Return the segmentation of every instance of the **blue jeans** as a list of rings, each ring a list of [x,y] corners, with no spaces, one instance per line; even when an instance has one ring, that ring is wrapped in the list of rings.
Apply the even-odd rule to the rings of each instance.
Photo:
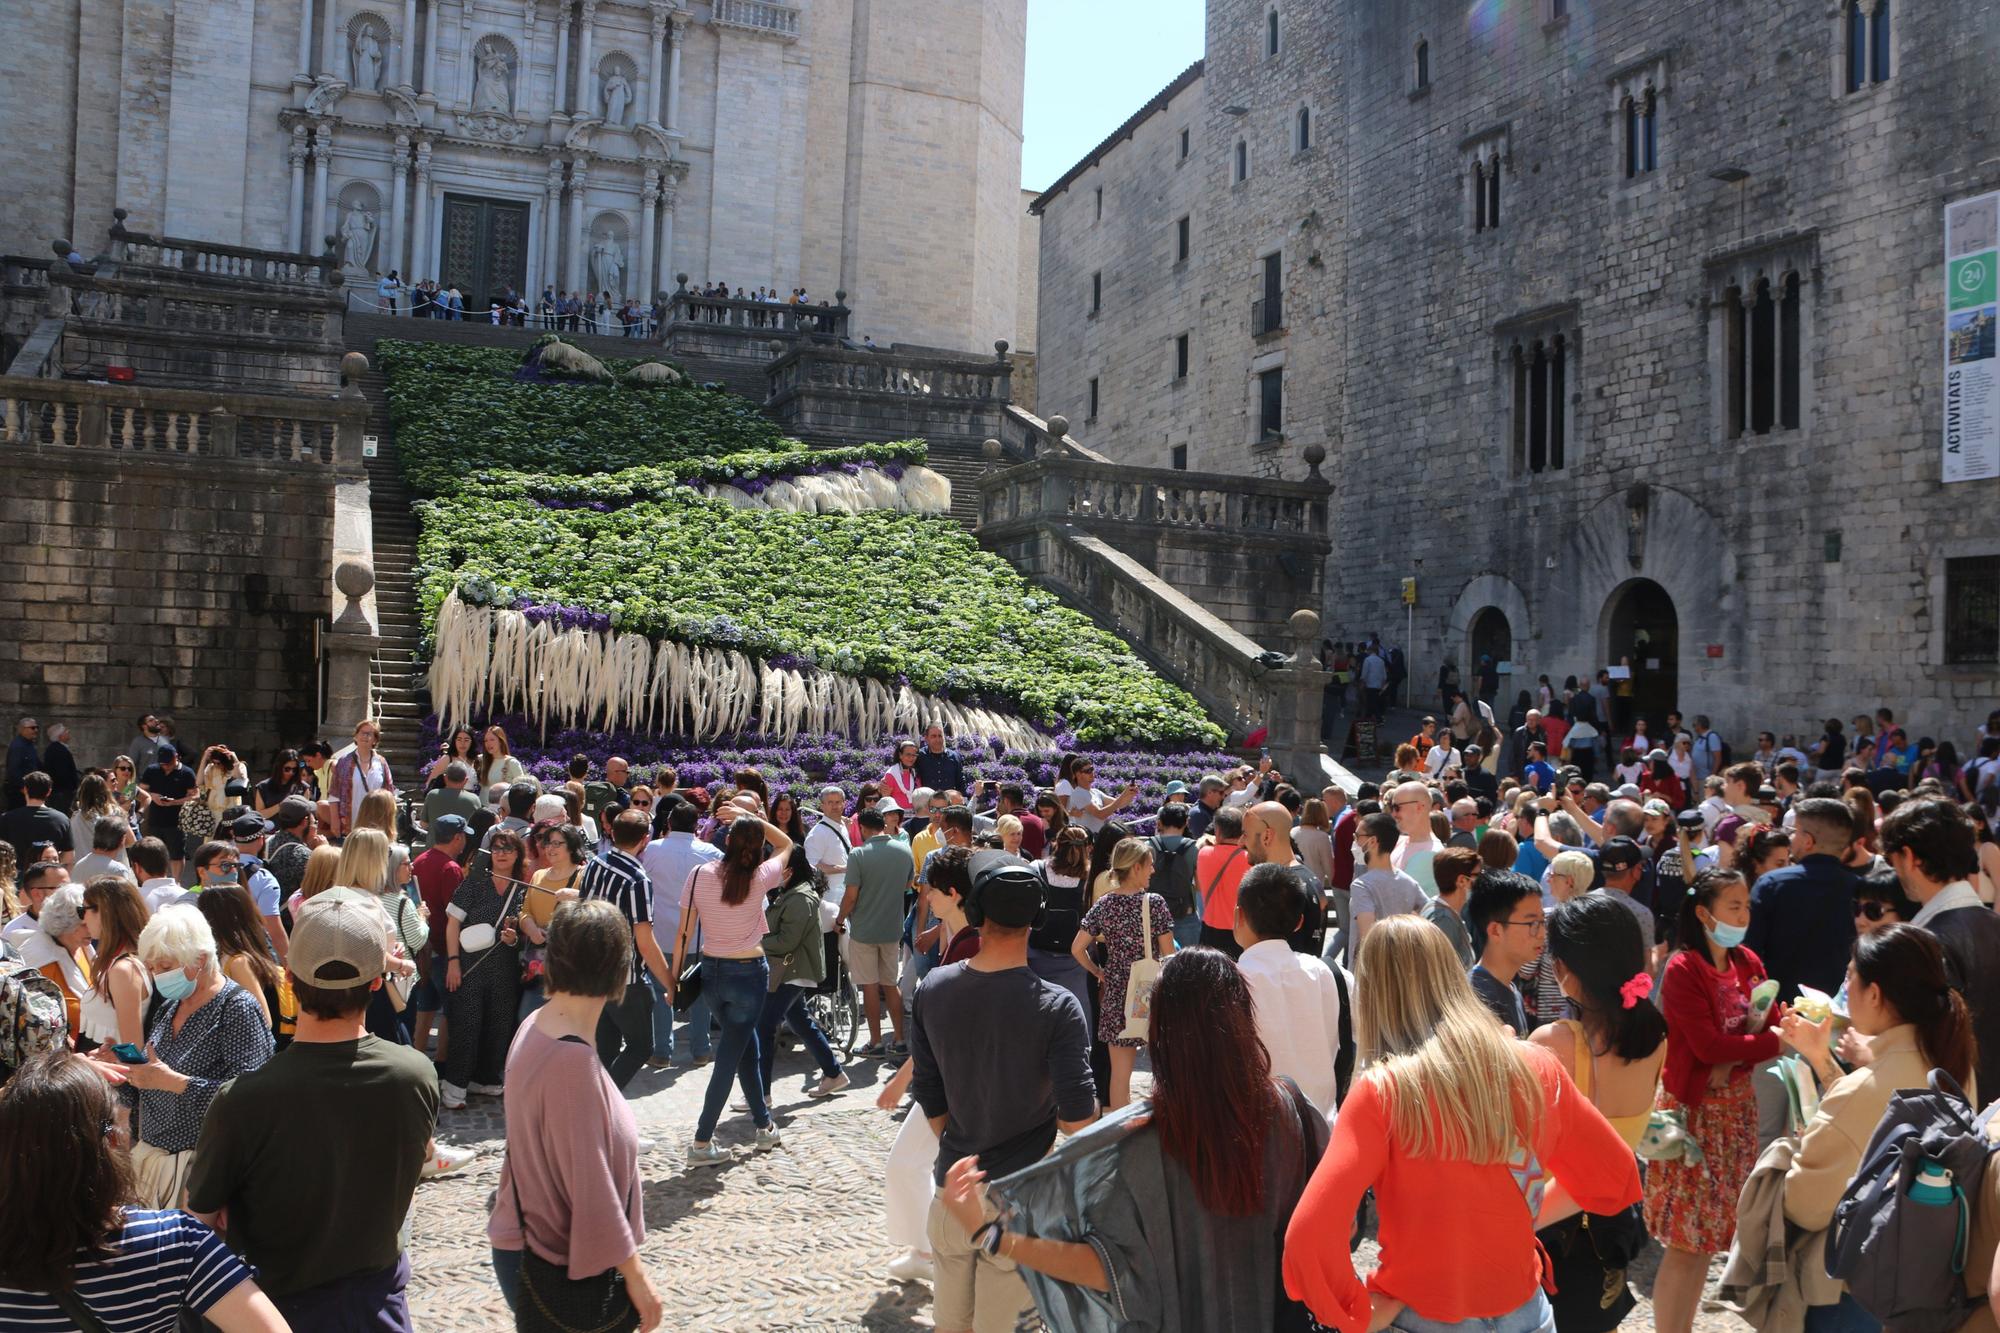
[[[767,995],[758,1023],[759,1069],[761,1084],[769,1099],[775,1052],[775,1033],[781,1023],[787,1025],[802,1041],[826,1078],[836,1078],[842,1071],[836,1056],[804,1005],[809,990],[800,986],[782,985]]]
[[[522,1252],[518,1250],[504,1250],[494,1247],[491,1251],[492,1263],[497,1283],[510,1310],[517,1309],[521,1287]]]
[[[1199,943],[1201,924],[1201,919],[1198,913],[1190,913],[1187,917],[1176,918],[1173,926],[1172,933],[1177,948],[1190,947]]]
[[[711,1143],[719,1117],[727,1102],[731,1078],[739,1080],[755,1124],[762,1129],[773,1124],[758,1073],[759,1050],[757,1028],[768,990],[769,962],[762,956],[754,959],[723,959],[704,957],[700,966],[704,996],[722,1027],[715,1059],[694,1139],[698,1143]]]
[[[1881,1322],[1857,1304],[1851,1294],[1844,1292],[1839,1303],[1831,1306],[1813,1306],[1808,1308],[1804,1324],[1804,1333],[1879,1333],[1882,1327]]]
[[[547,1000],[542,982],[538,980],[534,984],[523,988],[517,1018],[518,1022],[525,1022],[528,1017],[546,1004]]]
[[[1396,1316],[1389,1327],[1399,1333],[1556,1333],[1553,1312],[1544,1294],[1538,1289],[1525,1304],[1512,1312],[1492,1318],[1474,1318],[1452,1322],[1430,1320],[1410,1309]]]
[[[673,1007],[667,1000],[664,985],[648,973],[648,983],[654,995],[652,1053],[655,1060],[671,1062],[675,1049],[674,1025],[676,1017]],[[687,1016],[689,1055],[697,1059],[709,1057],[712,1047],[711,1033],[712,1015],[705,994],[690,1006]]]

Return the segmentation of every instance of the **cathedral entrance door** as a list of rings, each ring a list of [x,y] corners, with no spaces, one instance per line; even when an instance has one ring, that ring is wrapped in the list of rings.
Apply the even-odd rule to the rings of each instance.
[[[460,288],[468,315],[483,314],[508,287],[524,295],[529,219],[528,204],[448,193],[443,204],[441,284]]]

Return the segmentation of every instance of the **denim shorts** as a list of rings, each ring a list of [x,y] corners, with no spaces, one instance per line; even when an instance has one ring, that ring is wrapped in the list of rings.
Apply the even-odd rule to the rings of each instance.
[[[1512,1312],[1494,1317],[1479,1317],[1449,1322],[1429,1319],[1408,1308],[1394,1318],[1388,1328],[1399,1333],[1555,1333],[1556,1327],[1552,1310],[1544,1293],[1538,1288],[1527,1302]]]
[[[427,975],[419,978],[412,989],[409,1005],[410,1011],[422,1013],[435,1013],[442,1009],[442,995],[433,977]]]

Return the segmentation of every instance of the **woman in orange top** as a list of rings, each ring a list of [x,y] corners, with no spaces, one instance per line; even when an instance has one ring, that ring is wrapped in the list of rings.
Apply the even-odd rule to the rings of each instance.
[[[1613,1214],[1640,1199],[1635,1155],[1547,1051],[1508,1038],[1475,996],[1446,936],[1418,916],[1398,916],[1378,923],[1360,949],[1356,1037],[1374,1062],[1341,1105],[1329,1147],[1289,1223],[1283,1257],[1285,1288],[1329,1328],[1354,1333],[1392,1328],[1412,1333],[1443,1333],[1465,1324],[1484,1333],[1542,1333],[1555,1325],[1542,1285],[1545,1260],[1535,1237],[1544,1182],[1553,1177],[1583,1209]],[[1354,1270],[1347,1243],[1362,1195],[1373,1187],[1380,1217],[1380,1265],[1365,1285]]]

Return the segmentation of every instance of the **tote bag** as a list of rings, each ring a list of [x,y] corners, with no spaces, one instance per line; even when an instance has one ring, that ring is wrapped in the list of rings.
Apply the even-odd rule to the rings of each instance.
[[[1150,1009],[1153,990],[1158,979],[1161,963],[1153,955],[1155,937],[1150,924],[1150,892],[1142,890],[1142,957],[1132,963],[1128,974],[1124,1005],[1125,1025],[1118,1037],[1128,1040],[1148,1040],[1150,1031]]]

